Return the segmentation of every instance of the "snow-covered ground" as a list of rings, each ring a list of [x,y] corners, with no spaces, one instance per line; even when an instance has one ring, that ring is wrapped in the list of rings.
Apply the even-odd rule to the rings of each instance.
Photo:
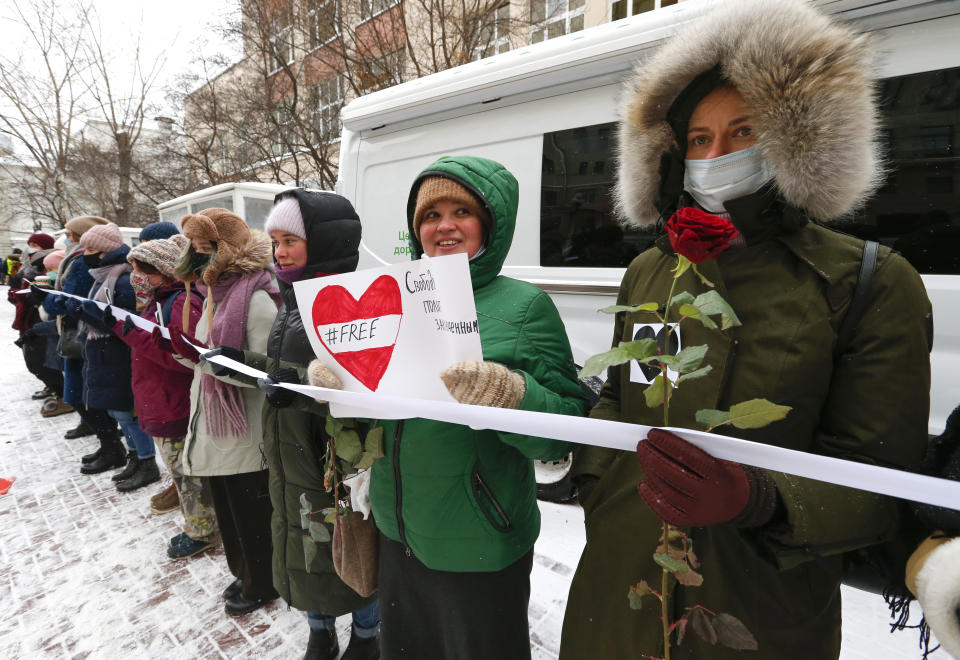
[[[8,494],[0,496],[0,658],[301,658],[308,633],[303,616],[280,601],[237,620],[224,615],[220,593],[232,580],[221,550],[183,561],[169,561],[164,554],[167,540],[179,532],[178,511],[160,516],[150,514],[148,500],[158,486],[127,494],[117,493],[107,473],[90,477],[79,474],[80,456],[97,447],[93,437],[68,442],[62,435],[79,421],[75,413],[45,420],[29,394],[42,387],[26,370],[10,326],[13,308],[0,300],[0,478],[18,478]],[[556,659],[568,588],[584,542],[582,511],[577,506],[542,503],[543,529],[536,547],[529,615],[534,660]],[[887,610],[880,596],[844,589],[843,659],[848,660],[919,658],[916,630],[889,635]],[[343,648],[349,635],[349,616],[337,622]],[[6,299],[6,287],[1,287],[0,298]]]

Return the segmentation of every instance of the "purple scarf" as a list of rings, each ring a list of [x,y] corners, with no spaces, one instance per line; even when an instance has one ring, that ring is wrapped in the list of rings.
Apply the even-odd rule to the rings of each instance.
[[[268,271],[262,270],[245,276],[233,276],[209,288],[207,305],[209,311],[217,304],[216,314],[212,319],[207,344],[212,347],[226,346],[242,350],[245,337],[250,299],[255,291],[264,290],[269,294],[278,308],[281,304],[281,297],[278,289]],[[214,436],[223,437],[230,435],[242,437],[248,433],[247,414],[240,388],[222,381],[209,374],[202,374],[201,393],[203,397],[207,430]]]
[[[300,279],[307,267],[305,266],[295,267],[283,269],[276,265],[275,270],[276,277],[287,284],[290,285],[300,280]]]

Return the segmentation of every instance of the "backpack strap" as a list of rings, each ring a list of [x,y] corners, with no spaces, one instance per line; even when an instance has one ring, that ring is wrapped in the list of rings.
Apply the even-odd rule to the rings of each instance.
[[[166,299],[161,308],[161,316],[165,327],[169,326],[170,319],[171,317],[173,304],[177,297],[184,293],[184,291],[178,291]]]
[[[867,240],[864,244],[863,254],[857,281],[850,304],[838,330],[836,343],[834,351],[835,358],[839,358],[846,349],[850,342],[856,329],[860,322],[869,302],[866,293],[877,264],[879,244],[877,241]]]

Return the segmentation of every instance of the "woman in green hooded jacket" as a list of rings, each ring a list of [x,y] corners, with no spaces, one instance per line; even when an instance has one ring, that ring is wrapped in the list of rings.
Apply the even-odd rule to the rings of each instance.
[[[373,514],[381,534],[379,583],[382,618],[382,652],[384,658],[443,658],[447,660],[520,659],[530,657],[527,611],[534,542],[539,534],[540,521],[532,459],[555,460],[568,454],[567,443],[418,419],[384,422],[384,455],[372,468],[370,495]],[[417,176],[408,199],[407,216],[414,259],[461,253],[468,254],[484,361],[454,364],[440,375],[452,394],[459,402],[581,416],[585,408],[564,326],[551,299],[538,287],[499,275],[513,238],[518,202],[518,182],[500,163],[476,157],[445,157],[435,162]]]

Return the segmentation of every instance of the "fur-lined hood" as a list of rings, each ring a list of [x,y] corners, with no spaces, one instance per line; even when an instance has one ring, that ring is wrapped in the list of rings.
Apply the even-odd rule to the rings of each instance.
[[[616,192],[618,214],[629,224],[644,226],[654,224],[660,216],[657,206],[661,183],[661,158],[670,151],[680,149],[666,115],[674,101],[697,76],[716,67],[740,91],[752,113],[758,148],[772,171],[781,198],[819,221],[844,216],[863,203],[878,186],[882,173],[877,141],[879,123],[868,55],[868,40],[847,26],[835,22],[801,0],[729,0],[684,27],[652,56],[639,64],[625,85],[618,138],[619,171]]]
[[[236,250],[231,260],[227,261],[220,258],[219,248],[212,262],[204,269],[202,279],[205,284],[212,286],[229,276],[235,275],[244,276],[262,270],[272,270],[272,244],[270,238],[260,230],[251,229],[247,241]]]
[[[202,282],[211,287],[226,277],[233,275],[244,276],[260,270],[272,270],[272,246],[270,238],[262,231],[249,228],[240,217],[225,209],[211,208],[181,218],[182,234],[191,241],[173,272],[183,282],[195,281],[197,276],[191,265],[196,254],[192,243],[193,239],[210,241],[216,245],[209,262],[202,270]]]

